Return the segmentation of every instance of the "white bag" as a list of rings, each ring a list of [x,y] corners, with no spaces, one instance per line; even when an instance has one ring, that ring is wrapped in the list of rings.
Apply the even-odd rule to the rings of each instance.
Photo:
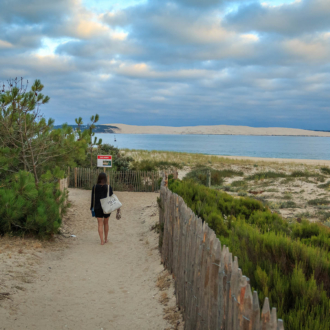
[[[114,194],[111,196],[109,196],[109,184],[108,186],[108,190],[107,197],[102,199],[100,199],[102,209],[104,214],[109,214],[118,209],[122,207],[122,205],[115,194]]]

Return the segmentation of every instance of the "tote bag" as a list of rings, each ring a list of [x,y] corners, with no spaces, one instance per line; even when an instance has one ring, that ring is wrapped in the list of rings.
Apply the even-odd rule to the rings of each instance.
[[[122,205],[116,195],[114,194],[111,196],[109,196],[109,184],[108,186],[108,190],[107,197],[102,199],[100,199],[102,210],[103,208],[103,213],[106,214],[112,213],[114,211],[122,207]]]

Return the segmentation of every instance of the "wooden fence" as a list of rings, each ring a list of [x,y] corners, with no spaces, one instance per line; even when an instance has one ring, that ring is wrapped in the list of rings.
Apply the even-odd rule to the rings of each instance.
[[[183,312],[185,324],[185,330],[201,329],[216,330],[284,330],[283,320],[277,319],[276,308],[270,309],[268,297],[265,299],[261,315],[260,311],[258,295],[255,290],[252,294],[249,279],[242,272],[238,265],[237,256],[233,259],[228,247],[222,245],[212,229],[189,209],[181,197],[173,193],[166,187],[162,187],[160,193],[161,198],[160,225],[164,227],[161,251],[162,261],[166,268],[172,273],[175,280],[175,291],[178,305]]]
[[[67,174],[69,187],[92,189],[93,185],[97,182],[97,178],[100,172],[105,172],[108,178],[108,182],[114,190],[119,191],[150,192],[159,191],[162,177],[160,171],[154,171],[150,172],[144,171],[114,171],[110,169],[102,169],[94,170],[87,168],[68,168],[68,172]]]

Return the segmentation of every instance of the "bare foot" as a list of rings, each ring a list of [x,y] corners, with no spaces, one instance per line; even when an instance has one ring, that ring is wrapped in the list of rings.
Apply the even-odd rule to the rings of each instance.
[[[104,243],[107,243],[108,241],[109,240],[105,239]]]
[[[104,243],[105,242],[101,241],[101,245],[104,245]]]

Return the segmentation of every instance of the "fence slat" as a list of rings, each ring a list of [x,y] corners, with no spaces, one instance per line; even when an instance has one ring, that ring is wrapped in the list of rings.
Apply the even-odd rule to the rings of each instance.
[[[260,330],[260,308],[258,295],[256,290],[253,293],[253,304],[252,321],[252,330]]]
[[[261,326],[261,330],[269,330],[270,316],[270,309],[269,304],[269,300],[266,296],[264,303],[261,316],[261,322],[262,322]]]
[[[211,252],[211,261],[210,284],[210,293],[211,291],[209,304],[208,327],[211,329],[217,329],[218,323],[218,305],[219,283],[219,275],[220,265],[221,249],[221,245],[219,239],[215,238],[213,246]]]
[[[277,330],[284,330],[284,326],[283,321],[282,319],[278,319],[277,326]]]

